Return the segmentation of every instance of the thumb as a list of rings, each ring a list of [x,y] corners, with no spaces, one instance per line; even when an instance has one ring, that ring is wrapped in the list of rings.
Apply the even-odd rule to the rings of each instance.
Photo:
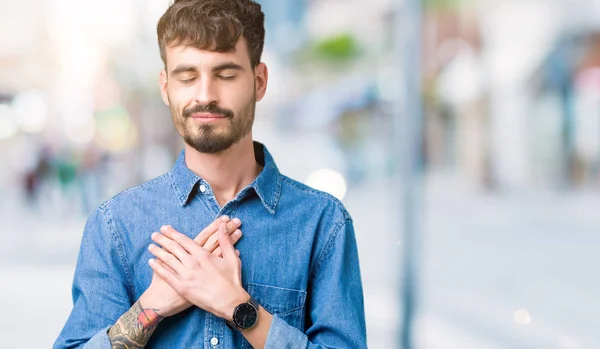
[[[228,233],[227,227],[226,223],[222,223],[219,228],[218,235],[218,240],[222,251],[223,259],[229,260],[233,258],[237,258],[237,255],[233,246],[233,244]]]

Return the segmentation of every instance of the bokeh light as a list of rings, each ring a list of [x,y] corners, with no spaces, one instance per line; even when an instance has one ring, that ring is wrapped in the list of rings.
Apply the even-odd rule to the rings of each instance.
[[[48,121],[48,108],[45,96],[41,91],[29,90],[17,94],[12,103],[14,109],[17,122],[19,126],[23,131],[31,133],[39,133],[44,129]]]
[[[522,325],[526,325],[530,324],[532,320],[529,311],[525,309],[520,309],[515,312],[514,317],[515,321],[519,324]]]
[[[7,139],[15,135],[18,130],[18,126],[15,120],[15,113],[12,107],[8,105],[4,104],[0,104],[0,139]]]
[[[98,134],[98,142],[105,149],[116,152],[122,151],[129,148],[137,142],[137,134],[136,129],[131,122],[129,115],[124,107],[120,106],[116,106],[107,110],[101,111],[96,113],[97,128]]]
[[[329,169],[321,169],[315,171],[310,174],[306,180],[306,184],[316,189],[324,191],[332,195],[341,200],[343,200],[346,194],[347,188],[346,180],[342,174],[337,171]]]
[[[88,143],[92,141],[96,133],[96,129],[95,120],[92,118],[86,118],[81,121],[83,122],[73,123],[66,123],[64,126],[65,133],[68,138],[72,141],[79,144],[83,144]]]

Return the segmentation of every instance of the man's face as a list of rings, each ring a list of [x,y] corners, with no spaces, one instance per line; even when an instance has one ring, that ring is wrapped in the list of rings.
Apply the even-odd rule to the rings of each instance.
[[[235,52],[220,53],[187,46],[166,47],[167,68],[161,72],[160,81],[163,100],[170,107],[174,125],[186,143],[201,153],[215,154],[224,151],[250,133],[254,121],[255,103],[263,98],[266,89],[267,69],[263,63],[252,69],[245,41],[241,38],[236,45]]]

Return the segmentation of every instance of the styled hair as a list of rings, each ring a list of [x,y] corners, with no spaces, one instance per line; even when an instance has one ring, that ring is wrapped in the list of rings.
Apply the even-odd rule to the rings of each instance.
[[[161,17],[157,25],[157,34],[161,58],[166,68],[166,47],[182,45],[190,46],[200,49],[218,52],[230,52],[234,50],[237,42],[241,36],[245,39],[253,69],[260,63],[264,44],[265,33],[264,24],[264,14],[261,9],[261,5],[251,0],[175,0]]]

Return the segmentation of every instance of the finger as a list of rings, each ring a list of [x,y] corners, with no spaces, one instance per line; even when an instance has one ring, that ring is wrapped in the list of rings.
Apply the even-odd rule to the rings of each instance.
[[[239,257],[240,255],[240,251],[236,249],[235,251],[237,256]]]
[[[150,259],[148,262],[150,266],[157,275],[166,282],[177,291],[180,285],[178,277],[173,273],[165,268],[163,264],[154,259]]]
[[[241,230],[237,229],[237,230],[230,234],[230,238],[232,239],[232,243],[235,245],[240,239],[242,235],[242,234]],[[212,253],[214,255],[220,257],[222,257],[222,251],[220,247],[218,246],[217,246]]]
[[[186,235],[179,232],[169,225],[161,227],[161,231],[165,236],[169,238],[175,242],[184,249],[187,253],[192,254],[197,253],[198,245],[194,243],[194,241]]]
[[[152,254],[158,259],[173,270],[177,275],[184,275],[186,268],[179,259],[178,259],[172,254],[166,251],[155,245],[151,244],[148,248],[151,254]]]
[[[162,247],[163,250],[177,258],[180,261],[188,268],[193,265],[191,257],[189,252],[185,250],[182,246],[171,238],[163,234],[159,233],[153,233],[151,239],[155,242]]]
[[[230,238],[232,242],[233,246],[234,245],[241,239],[242,235],[242,231],[238,229],[237,229],[232,233],[230,234]]]
[[[207,241],[218,229],[221,223],[228,223],[230,220],[228,216],[224,215],[216,219],[209,225],[205,228],[194,238],[194,242],[201,246],[205,245]]]
[[[176,272],[171,268],[170,267],[159,260],[155,260],[155,262],[159,264],[160,266],[164,268],[168,271],[174,274],[176,274]]]
[[[218,235],[218,238],[222,252],[223,258],[225,259],[229,259],[238,258],[235,254],[233,245],[228,233],[227,234],[227,229],[225,224],[221,224]]]
[[[206,244],[203,247],[209,252],[213,252],[219,247],[218,234],[218,230],[216,231],[214,235],[210,237]],[[227,224],[228,228],[228,232],[232,232],[230,234],[230,238],[232,239],[233,243],[234,244],[238,242],[242,235],[242,234],[241,230],[237,229],[232,230],[235,225],[232,227],[231,223]]]
[[[209,237],[207,241],[207,242],[202,246],[210,252],[217,248],[219,245],[217,235],[219,229],[218,225],[214,231],[213,231],[211,236]],[[227,228],[228,232],[232,233],[236,231],[235,230],[241,226],[241,222],[238,218],[234,218],[234,219],[227,223]]]
[[[209,252],[213,252],[219,245],[217,234],[218,232],[218,226],[212,236],[210,236],[206,243],[202,246]],[[231,222],[227,223],[227,231],[231,233],[232,234],[234,234],[237,228],[241,225],[241,221],[237,218],[234,218]],[[239,240],[239,238],[238,237],[235,241]],[[233,235],[232,238],[234,238]]]

